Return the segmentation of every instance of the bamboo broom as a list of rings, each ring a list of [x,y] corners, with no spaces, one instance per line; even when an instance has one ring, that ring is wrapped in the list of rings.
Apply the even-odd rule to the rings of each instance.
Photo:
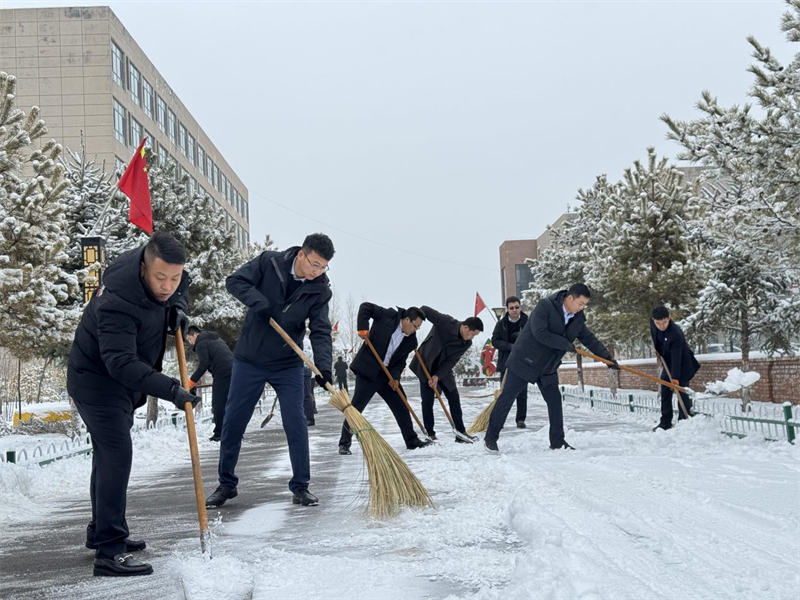
[[[508,371],[507,369],[503,377],[500,388],[494,392],[494,398],[484,410],[478,415],[473,423],[466,432],[469,434],[474,434],[486,432],[488,428],[490,418],[497,401],[503,390]]]
[[[356,436],[361,445],[367,469],[370,492],[368,510],[374,517],[389,517],[399,513],[402,506],[415,507],[434,507],[432,499],[426,489],[396,452],[380,435],[351,403],[349,395],[345,390],[337,390],[329,383],[325,385],[331,396],[329,403],[343,413],[350,429]],[[270,324],[316,375],[321,376],[321,372],[301,349],[274,319],[270,319]]]

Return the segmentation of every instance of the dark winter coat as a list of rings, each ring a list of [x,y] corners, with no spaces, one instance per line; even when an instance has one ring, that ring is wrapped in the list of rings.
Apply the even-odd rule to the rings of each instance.
[[[147,289],[141,275],[144,247],[122,253],[109,267],[104,274],[103,285],[85,307],[81,321],[77,329],[68,361],[67,387],[72,398],[81,403],[118,405],[127,409],[140,407],[146,402],[146,394],[165,399],[171,399],[176,381],[160,372],[166,343],[169,310],[172,306],[187,310],[189,278],[185,271],[175,294],[165,303],[159,302]]]
[[[332,295],[328,278],[325,274],[304,282],[287,298],[286,292],[292,266],[300,248],[294,247],[282,252],[266,251],[240,268],[226,279],[227,290],[235,297],[249,307],[241,335],[234,352],[236,358],[266,369],[279,370],[302,365],[302,361],[271,325],[259,316],[258,312],[265,309],[275,309],[279,311],[276,320],[298,346],[302,348],[306,327],[306,320],[309,320],[310,337],[315,363],[320,370],[330,372],[332,363],[332,329],[328,314],[329,304]]]
[[[346,362],[344,362],[340,357],[335,364],[334,362],[334,367],[335,375],[337,379],[342,380],[347,378],[347,370],[348,366]]]
[[[497,322],[493,332],[491,340],[492,344],[498,351],[497,370],[502,373],[505,370],[507,361],[515,342],[509,331],[510,321],[507,313]],[[528,320],[528,315],[521,311],[518,323],[519,327],[518,331],[520,335]]]
[[[420,346],[419,350],[426,367],[432,376],[438,376],[439,381],[443,388],[449,391],[456,390],[456,381],[452,370],[461,357],[471,347],[472,342],[463,339],[460,334],[461,322],[449,315],[443,314],[427,306],[420,307],[434,327]],[[425,374],[418,361],[415,359],[411,361],[411,370],[423,381],[427,381]]]
[[[190,378],[196,384],[207,370],[216,378],[230,378],[233,360],[233,353],[225,342],[221,339],[217,333],[210,331],[203,331],[197,336],[193,349],[197,354],[199,363],[197,368]]]
[[[683,385],[687,384],[696,374],[700,368],[700,366],[687,342],[681,328],[670,319],[668,327],[661,335],[651,319],[650,323],[651,335],[655,349],[665,360],[669,368],[672,378],[677,380]]]
[[[574,315],[566,326],[563,311],[563,303],[568,291],[561,291],[540,301],[535,308],[530,319],[514,345],[507,363],[507,368],[530,383],[534,383],[543,375],[556,374],[562,358],[569,349],[570,345],[576,338],[594,354],[610,360],[612,357],[604,345],[598,341],[586,325],[586,318],[583,310]]]
[[[386,308],[366,302],[360,305],[357,317],[357,329],[361,331],[369,329],[369,339],[381,358],[385,358],[392,336],[397,329],[406,310],[400,308]],[[386,380],[386,376],[377,360],[365,342],[351,363],[350,367],[353,372],[371,381],[381,381]],[[387,367],[390,373],[394,379],[399,379],[407,363],[408,356],[418,345],[416,332],[402,339],[400,344],[393,354]],[[373,322],[370,328],[370,318]]]

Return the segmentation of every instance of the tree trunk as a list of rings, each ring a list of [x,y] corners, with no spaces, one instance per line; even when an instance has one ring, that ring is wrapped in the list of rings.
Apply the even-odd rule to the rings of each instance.
[[[619,382],[619,371],[614,369],[607,369],[608,373],[609,382],[610,390],[613,395],[617,394]],[[616,357],[615,356],[615,352],[614,343],[606,345],[612,358]]]
[[[22,407],[21,384],[21,358],[18,358],[18,366],[17,383],[18,401],[19,421],[20,425],[22,421]]]
[[[146,425],[149,427],[151,423],[155,426],[158,416],[158,399],[152,396],[148,398],[147,402],[146,421]]]
[[[45,376],[46,370],[52,360],[52,357],[48,357],[45,361],[44,365],[43,365],[38,384],[37,397],[37,403],[41,403],[41,394],[44,376]]]
[[[577,371],[578,383],[578,389],[580,394],[584,394],[584,374],[582,362],[582,355],[577,353],[576,358]]]
[[[742,369],[745,373],[750,370],[750,336],[748,316],[746,309],[742,312],[741,321],[741,342],[742,364]],[[750,389],[744,386],[741,391],[742,409],[743,413],[749,412],[750,408],[751,396]]]

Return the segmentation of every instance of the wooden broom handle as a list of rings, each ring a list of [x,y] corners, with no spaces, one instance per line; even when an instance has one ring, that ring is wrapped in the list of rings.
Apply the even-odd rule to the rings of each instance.
[[[438,400],[442,407],[449,422],[453,422],[452,418],[442,399],[440,394],[438,390],[438,386],[434,386],[433,389]],[[429,372],[423,361],[419,351],[415,348],[415,353],[416,357],[428,380],[433,379]]]
[[[669,382],[634,369],[624,365],[618,365],[620,370],[621,370],[631,373],[640,377],[665,386],[679,392],[689,394],[693,393],[692,391],[679,385]],[[612,361],[598,356],[582,349],[576,348],[577,353],[608,365],[613,365]]]
[[[656,355],[658,360],[663,367],[671,383],[673,380],[669,367],[667,365],[666,361],[662,355],[656,351]],[[685,406],[681,395],[677,393],[677,398],[680,409],[683,411],[685,417],[689,419],[689,413]],[[663,386],[663,380],[662,383]]]
[[[317,376],[322,377],[322,374],[313,362],[276,321],[271,317],[269,323],[284,340],[310,368]],[[336,393],[331,383],[326,383],[326,389],[331,393]]]

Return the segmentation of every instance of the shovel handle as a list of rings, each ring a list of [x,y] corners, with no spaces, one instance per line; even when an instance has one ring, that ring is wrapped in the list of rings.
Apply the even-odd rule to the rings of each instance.
[[[619,369],[630,373],[640,377],[670,388],[676,391],[692,395],[693,391],[671,382],[667,382],[663,380],[632,368],[625,365],[618,365]],[[610,366],[613,365],[612,361],[583,350],[579,348],[576,348],[577,353]]]
[[[673,379],[669,368],[664,358],[660,353],[656,352],[657,359],[663,367],[670,381]],[[688,420],[689,414],[686,408],[681,395],[677,394],[678,403],[684,415]],[[662,383],[663,386],[663,380]]]

